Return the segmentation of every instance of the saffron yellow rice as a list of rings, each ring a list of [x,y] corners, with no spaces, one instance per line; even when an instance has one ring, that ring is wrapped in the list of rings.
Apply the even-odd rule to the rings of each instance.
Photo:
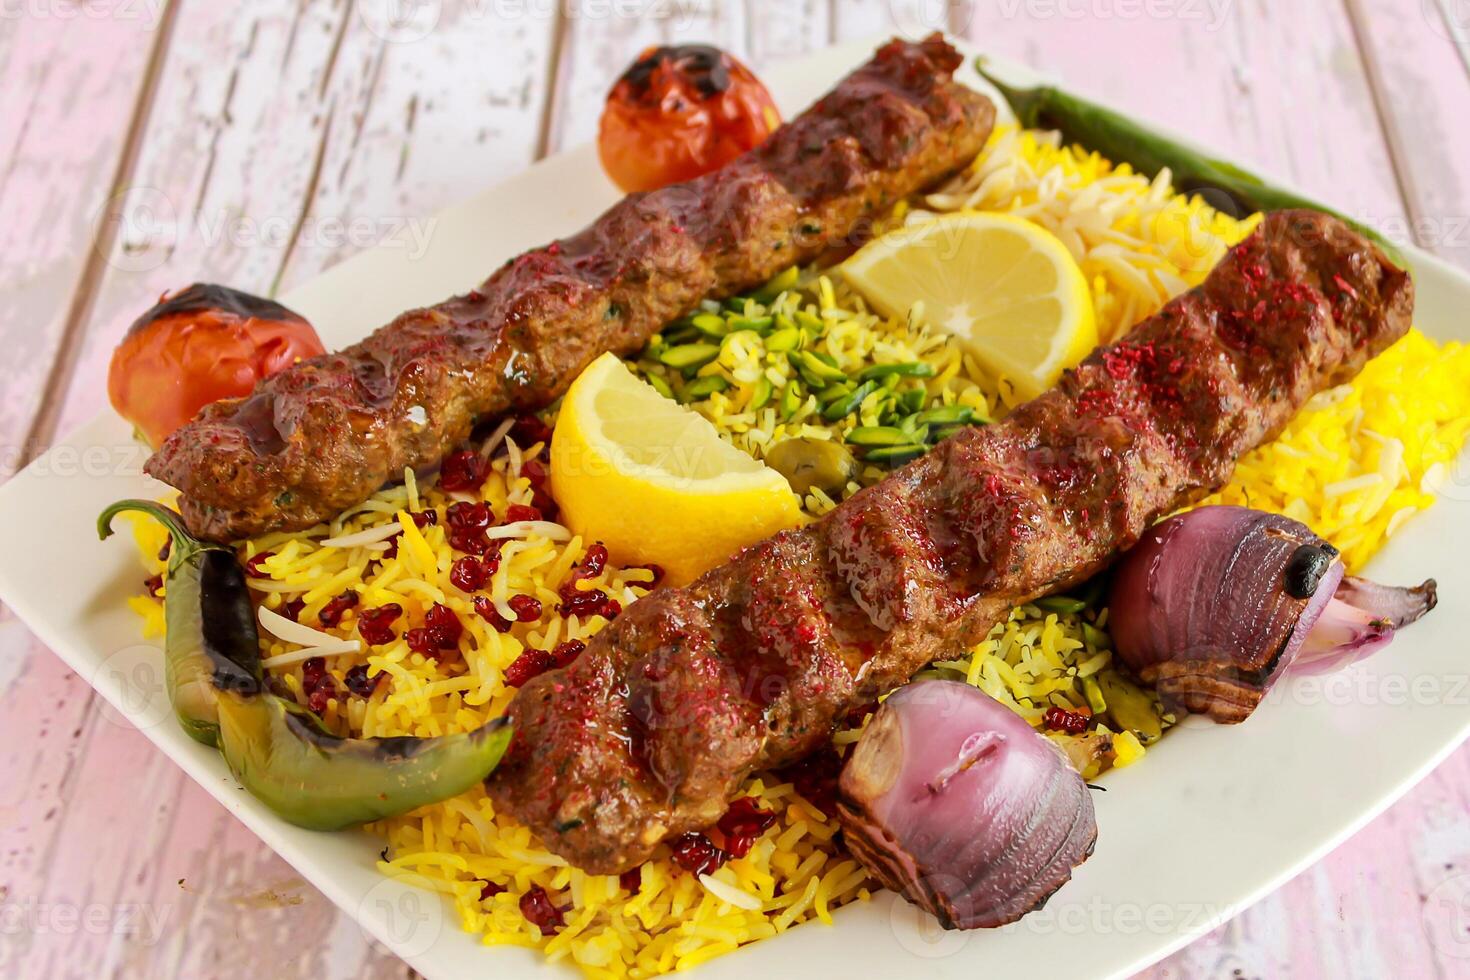
[[[380,870],[446,895],[464,927],[490,945],[530,945],[592,977],[642,977],[683,969],[814,919],[829,923],[834,908],[868,898],[874,885],[835,841],[835,824],[778,775],[761,775],[743,788],[777,819],[748,853],[701,882],[662,855],[642,866],[636,895],[618,880],[573,869],[492,806],[481,789],[375,826],[388,842]],[[433,735],[475,728],[502,712],[513,695],[503,672],[523,650],[591,636],[606,622],[557,615],[557,591],[589,544],[554,525],[538,526],[507,543],[486,593],[505,617],[510,595],[539,597],[545,614],[504,634],[490,627],[447,577],[455,557],[441,524],[417,528],[404,512],[439,509],[459,498],[405,474],[405,484],[384,490],[330,524],[299,533],[269,535],[245,544],[244,558],[270,551],[253,583],[267,608],[302,600],[301,623],[313,624],[322,605],[349,588],[362,600],[329,633],[354,640],[359,613],[393,601],[404,608],[393,643],[327,658],[340,691],[347,670],[362,663],[387,677],[367,699],[342,695],[326,705],[324,721],[339,732],[363,735]],[[1217,500],[1280,511],[1307,523],[1341,548],[1350,567],[1358,568],[1411,516],[1433,502],[1426,483],[1456,457],[1470,427],[1470,351],[1458,344],[1439,345],[1414,331],[1349,384],[1316,397],[1277,441],[1248,455]],[[1061,146],[1054,134],[1001,130],[966,173],[916,206],[933,210],[984,208],[1018,213],[1051,229],[1071,250],[1090,279],[1105,339],[1115,337],[1202,277],[1249,228],[1171,191],[1166,173],[1152,182],[1086,152]],[[1106,632],[1106,611],[1094,600],[1021,606],[972,650],[959,650],[929,671],[975,683],[1038,726],[1047,706],[1103,713],[1100,682],[1117,682]],[[935,399],[970,405],[983,420],[1002,417],[1013,402],[1004,379],[987,378],[950,340],[921,323],[891,322],[874,315],[836,276],[810,273],[771,305],[807,309],[831,323],[823,351],[847,367],[882,359],[924,359],[937,369],[927,383]],[[707,371],[725,376],[730,387],[694,404],[734,443],[755,455],[790,434],[840,439],[843,428],[808,415],[788,422],[746,408],[757,378],[777,361],[742,333]],[[1144,757],[1148,733],[1104,724],[1081,738],[1050,733],[1088,776]],[[531,502],[532,489],[522,467],[545,449],[494,440],[492,473],[478,494],[502,517],[507,504]],[[437,601],[456,611],[466,628],[458,650],[436,660],[411,651],[401,637]],[[303,701],[301,648],[262,634],[263,656],[278,685]],[[538,885],[565,911],[565,928],[545,936],[519,913],[518,896]],[[626,606],[648,590],[651,572],[611,567],[585,587],[602,588]],[[148,574],[160,573],[161,530],[143,520],[134,527]],[[132,599],[150,636],[163,633],[162,603],[153,596]],[[373,535],[396,521],[402,529],[395,555]],[[837,502],[826,494],[807,498],[807,511],[817,515]],[[883,475],[868,467],[838,497]],[[1158,729],[1173,722],[1146,700]],[[844,730],[834,738],[840,750],[860,734]],[[357,543],[337,548],[325,542],[347,535]],[[506,890],[481,898],[487,881]]]

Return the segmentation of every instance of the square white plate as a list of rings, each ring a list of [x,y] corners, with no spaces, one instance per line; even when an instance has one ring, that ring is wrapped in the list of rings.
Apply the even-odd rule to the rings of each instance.
[[[891,894],[839,911],[834,928],[811,924],[705,965],[709,978],[794,975],[897,976],[921,969],[930,976],[1113,976],[1139,969],[1224,920],[1310,864],[1393,801],[1463,740],[1470,725],[1465,643],[1457,617],[1470,590],[1470,467],[1464,459],[1444,501],[1403,528],[1370,569],[1375,578],[1398,584],[1438,577],[1443,606],[1369,662],[1324,680],[1285,681],[1247,724],[1231,728],[1188,722],[1152,750],[1144,764],[1105,776],[1106,792],[1095,794],[1100,837],[1095,855],[1045,908],[1000,931],[946,934]],[[361,833],[318,834],[282,823],[234,783],[217,753],[188,739],[173,721],[162,688],[157,645],[138,641],[138,621],[123,601],[139,587],[139,568],[126,540],[99,544],[93,527],[97,513],[113,499],[154,494],[162,488],[140,474],[144,456],[120,418],[107,412],[64,439],[0,490],[0,593],[22,619],[111,705],[368,931],[429,977],[572,975],[524,949],[489,949],[461,930],[452,909],[433,895],[382,878],[372,866],[382,842]],[[617,198],[588,146],[546,161],[435,220],[426,255],[383,247],[346,261],[283,300],[315,323],[329,346],[349,343],[408,307],[430,303],[470,286],[512,254],[583,226]],[[1470,339],[1470,279],[1424,253],[1409,249],[1418,289],[1417,325],[1439,339]],[[853,43],[766,73],[773,91],[788,114],[803,107],[867,57],[874,45]],[[1010,75],[1025,77],[1024,69],[998,65]],[[968,63],[964,80],[979,85]]]

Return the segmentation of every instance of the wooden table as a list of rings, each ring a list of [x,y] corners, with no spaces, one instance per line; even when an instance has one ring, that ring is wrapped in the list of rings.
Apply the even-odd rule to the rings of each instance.
[[[609,79],[645,45],[660,40],[712,40],[759,67],[833,41],[922,26],[946,28],[1273,170],[1379,226],[1470,269],[1470,0],[782,0],[580,0],[319,0],[0,0],[0,479],[105,404],[105,362],[129,321],[164,290],[207,279],[266,293],[299,283],[360,248],[389,239],[412,248],[413,223],[548,154],[591,138]],[[166,976],[398,976],[407,972],[124,723],[120,723],[7,611],[0,609],[0,974],[41,977]],[[1248,911],[1148,971],[1148,976],[1464,976],[1470,962],[1470,747],[1329,857]]]

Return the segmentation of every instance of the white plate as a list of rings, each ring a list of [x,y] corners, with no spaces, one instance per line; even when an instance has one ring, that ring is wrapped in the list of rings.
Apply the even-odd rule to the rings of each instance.
[[[1372,566],[1373,576],[1394,584],[1439,578],[1443,606],[1378,657],[1326,682],[1285,682],[1247,724],[1233,728],[1187,723],[1152,750],[1144,764],[1105,776],[1106,793],[1095,794],[1100,837],[1095,855],[1043,910],[1004,930],[945,934],[890,894],[838,912],[835,928],[812,924],[705,965],[707,978],[795,975],[896,976],[921,969],[931,976],[1112,976],[1135,971],[1221,922],[1307,866],[1393,801],[1463,740],[1470,725],[1470,691],[1458,614],[1470,589],[1464,558],[1470,547],[1470,466],[1463,466],[1451,497],[1405,527]],[[383,879],[372,866],[382,842],[361,833],[317,834],[285,825],[233,783],[218,754],[186,738],[167,710],[156,645],[137,641],[138,621],[123,602],[139,585],[140,571],[127,540],[97,543],[94,516],[113,499],[159,492],[141,473],[142,455],[121,419],[104,412],[0,488],[0,593],[22,619],[117,710],[363,927],[431,978],[554,974],[529,950],[483,948],[436,896]],[[329,345],[348,343],[410,306],[433,302],[477,282],[508,256],[583,226],[616,198],[588,147],[543,162],[496,189],[437,218],[425,256],[383,247],[345,262],[283,299],[315,323]],[[1440,339],[1470,339],[1470,279],[1429,256],[1409,249],[1418,289],[1418,326]],[[767,79],[788,113],[803,106],[866,57],[872,45],[847,45],[771,71]]]

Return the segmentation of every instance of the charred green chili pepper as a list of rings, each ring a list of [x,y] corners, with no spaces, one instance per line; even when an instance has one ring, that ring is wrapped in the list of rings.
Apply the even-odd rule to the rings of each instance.
[[[265,689],[252,603],[243,572],[230,548],[193,539],[176,512],[149,500],[123,500],[108,507],[98,518],[99,537],[110,537],[112,519],[122,511],[142,511],[168,528],[172,541],[165,579],[165,675],[170,701],[184,730],[194,739],[220,749],[232,773],[249,791],[287,821],[310,829],[334,830],[395,815],[457,795],[482,780],[496,767],[513,734],[503,719],[496,719],[475,731],[422,739],[414,737],[347,739],[331,735],[310,711]]]
[[[977,59],[977,70],[1003,94],[1023,128],[1059,131],[1066,142],[1079,144],[1118,164],[1125,162],[1151,179],[1167,167],[1178,192],[1201,195],[1212,206],[1240,220],[1256,212],[1303,208],[1333,215],[1378,244],[1398,266],[1404,267],[1403,255],[1382,234],[1322,204],[1266,182],[1261,177],[1225,161],[1216,160],[1126,116],[1049,85],[1026,88],[1011,87],[986,71],[984,59]]]

